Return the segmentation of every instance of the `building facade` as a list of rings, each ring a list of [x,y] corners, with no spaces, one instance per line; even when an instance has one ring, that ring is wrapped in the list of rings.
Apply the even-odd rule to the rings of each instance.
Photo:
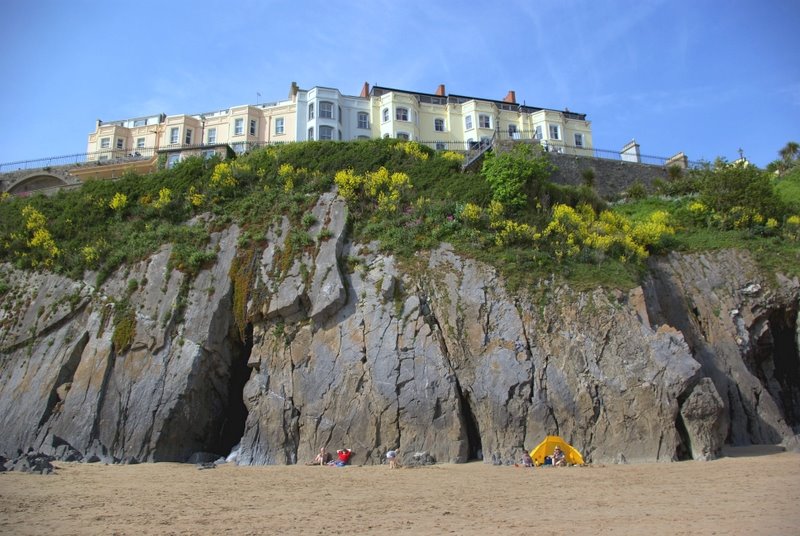
[[[260,145],[312,140],[344,141],[386,137],[413,140],[439,150],[447,149],[464,151],[493,139],[537,140],[549,150],[563,153],[592,155],[592,127],[584,114],[533,107],[517,103],[514,91],[509,91],[504,99],[498,100],[447,94],[443,84],[433,93],[423,93],[364,84],[360,95],[344,95],[338,89],[316,86],[305,91],[292,82],[287,100],[261,104],[238,106],[206,113],[170,115],[162,114],[109,122],[97,121],[95,131],[89,134],[87,150],[90,160],[102,161],[129,158],[153,158],[160,154],[166,156],[168,167],[189,154],[210,155],[230,148],[238,154]]]

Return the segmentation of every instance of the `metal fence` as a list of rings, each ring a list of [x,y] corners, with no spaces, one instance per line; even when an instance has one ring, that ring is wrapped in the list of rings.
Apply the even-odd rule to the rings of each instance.
[[[493,137],[474,141],[417,141],[439,152],[444,150],[463,153],[468,160],[474,155],[482,153],[497,141],[537,141],[546,151],[551,152],[611,160],[634,161],[645,164],[661,166],[665,165],[671,158],[648,155],[638,155],[638,160],[632,155],[624,155],[618,151],[571,145],[559,141],[537,139],[535,132],[495,132]],[[95,152],[90,152],[5,163],[0,163],[0,173],[7,173],[22,170],[32,170],[58,166],[65,166],[91,164],[95,165],[114,164],[150,159],[159,151],[180,151],[212,149],[203,145],[176,145],[160,148],[112,149]],[[231,149],[239,155],[257,148],[272,145],[280,145],[287,142],[241,142],[230,144]],[[690,161],[687,165],[691,168],[700,167],[703,163]],[[220,143],[213,146],[219,147]]]
[[[50,167],[89,164],[95,164],[99,165],[113,163],[120,163],[150,159],[156,152],[155,148],[122,149],[112,149],[95,152],[79,153],[68,155],[49,157],[5,163],[0,163],[0,173],[7,173],[15,171],[41,169]]]

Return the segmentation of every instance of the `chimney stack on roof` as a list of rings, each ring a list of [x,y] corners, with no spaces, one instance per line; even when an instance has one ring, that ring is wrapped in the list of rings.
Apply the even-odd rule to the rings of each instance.
[[[509,90],[508,94],[506,96],[503,100],[503,102],[509,103],[516,104],[516,100],[515,91],[513,90]]]
[[[364,82],[360,96],[365,98],[369,96],[370,87],[369,86],[368,82]]]
[[[445,84],[440,84],[437,89],[435,95],[438,96],[446,96]]]

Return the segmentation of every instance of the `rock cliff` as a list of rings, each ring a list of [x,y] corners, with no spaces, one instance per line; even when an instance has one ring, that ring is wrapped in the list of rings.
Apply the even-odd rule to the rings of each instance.
[[[630,291],[577,291],[545,279],[536,287],[512,293],[493,268],[460,256],[444,245],[403,265],[371,244],[351,243],[346,234],[346,208],[342,200],[329,193],[314,207],[313,245],[295,246],[287,220],[276,222],[263,244],[241,244],[236,225],[211,235],[218,260],[192,280],[169,267],[169,246],[136,265],[123,268],[99,288],[51,274],[20,272],[7,265],[1,268],[9,287],[0,302],[0,456],[13,457],[31,449],[49,455],[127,462],[205,460],[237,450],[240,464],[287,464],[310,460],[320,447],[354,449],[354,463],[380,464],[387,449],[398,448],[405,461],[461,462],[478,458],[500,464],[512,462],[547,434],[560,434],[592,462],[714,459],[724,444],[791,443],[800,423],[800,333],[797,322],[800,281],[762,275],[745,252],[728,251],[653,259],[644,285]]]

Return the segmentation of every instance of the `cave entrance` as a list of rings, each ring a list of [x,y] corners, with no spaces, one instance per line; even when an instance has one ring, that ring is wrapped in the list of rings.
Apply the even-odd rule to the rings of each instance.
[[[769,329],[758,339],[755,350],[747,363],[752,373],[757,376],[781,409],[786,422],[797,432],[800,422],[800,354],[798,350],[797,331],[798,310],[794,308],[773,311],[769,317]]]
[[[466,429],[466,433],[468,445],[468,460],[483,460],[483,455],[480,430],[472,408],[472,401],[468,394],[462,396],[462,408],[464,425]]]
[[[240,441],[243,435],[248,414],[243,398],[244,387],[250,376],[250,368],[247,364],[253,347],[253,328],[252,323],[248,323],[245,329],[244,340],[240,344],[232,344],[230,373],[228,383],[228,397],[225,407],[219,438],[219,452],[226,456]]]

